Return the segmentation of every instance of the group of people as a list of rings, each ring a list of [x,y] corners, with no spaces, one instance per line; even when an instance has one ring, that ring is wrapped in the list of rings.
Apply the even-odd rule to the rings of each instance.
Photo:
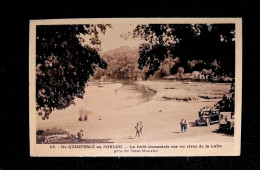
[[[139,123],[138,121],[136,127],[135,125],[136,133],[135,137],[141,137],[139,136],[144,134],[142,133],[143,125],[143,124],[141,120]]]
[[[142,130],[144,126],[143,125],[142,121],[139,122],[138,121],[136,127],[135,125],[136,133],[135,137],[140,137],[140,135],[143,135]],[[182,119],[180,123],[181,127],[181,132],[186,132],[187,130],[187,126],[188,124],[186,120]]]
[[[181,132],[186,132],[187,130],[187,124],[186,120],[182,119],[180,123],[181,128]]]
[[[135,137],[140,137],[140,135],[143,135],[142,131],[144,126],[143,125],[142,121],[139,122],[138,121],[135,127],[136,131],[136,133]],[[183,119],[182,119],[180,123],[181,127],[181,132],[186,132],[187,130],[187,121]],[[84,135],[83,134],[83,130],[80,130],[77,135],[78,139],[80,140],[82,139]]]

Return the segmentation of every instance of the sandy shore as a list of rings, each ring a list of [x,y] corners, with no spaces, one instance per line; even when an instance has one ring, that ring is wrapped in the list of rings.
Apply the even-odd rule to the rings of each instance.
[[[151,142],[168,142],[195,141],[206,142],[210,141],[233,142],[233,137],[215,132],[218,128],[218,124],[198,127],[192,125],[198,116],[199,109],[205,106],[212,105],[219,99],[206,100],[198,97],[198,100],[186,101],[164,100],[161,94],[168,94],[169,90],[175,91],[182,90],[183,94],[183,89],[198,96],[207,94],[216,95],[224,94],[230,88],[230,84],[217,84],[207,83],[184,85],[179,82],[148,82],[138,82],[137,85],[143,85],[157,91],[157,94],[151,98],[144,97],[144,94],[136,90],[136,86],[124,85],[123,87],[122,83],[116,83],[104,84],[100,87],[94,83],[89,83],[86,89],[86,93],[83,99],[76,99],[76,106],[72,106],[64,110],[57,110],[52,113],[49,120],[42,120],[37,115],[37,129],[50,129],[54,127],[66,129],[75,134],[81,129],[84,131],[85,139],[89,141],[122,142],[128,143]],[[87,122],[78,121],[79,116],[78,109],[85,108],[92,112]],[[138,121],[142,121],[144,125],[143,134],[140,138],[135,138],[135,126]],[[189,123],[187,132],[181,134],[180,121],[182,118],[187,120]]]

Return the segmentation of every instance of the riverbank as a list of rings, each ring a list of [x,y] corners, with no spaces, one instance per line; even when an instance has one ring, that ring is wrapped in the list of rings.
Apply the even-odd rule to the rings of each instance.
[[[37,129],[43,129],[55,127],[61,128],[69,130],[71,134],[76,134],[79,130],[83,130],[85,139],[89,141],[100,141],[103,139],[110,139],[109,142],[139,143],[146,142],[168,142],[195,141],[206,142],[211,141],[232,142],[233,137],[217,133],[218,124],[209,126],[197,127],[192,124],[197,118],[199,109],[206,106],[215,104],[219,99],[213,97],[209,99],[198,97],[208,95],[221,96],[229,90],[230,84],[206,83],[201,83],[183,84],[179,82],[149,81],[140,81],[133,85],[124,85],[121,83],[101,82],[103,83],[90,82],[86,89],[86,93],[83,99],[76,99],[76,106],[72,106],[64,110],[54,111],[51,115],[49,120],[41,120],[39,116],[37,119]],[[197,100],[190,100],[188,101],[171,99],[167,100],[162,97],[166,95],[175,95],[177,94],[189,95],[191,94],[197,96]],[[78,109],[85,108],[91,112],[87,122],[78,121]],[[135,126],[138,121],[142,121],[144,125],[142,137],[135,138]],[[180,123],[180,119],[185,119],[189,122],[187,132],[181,134]]]

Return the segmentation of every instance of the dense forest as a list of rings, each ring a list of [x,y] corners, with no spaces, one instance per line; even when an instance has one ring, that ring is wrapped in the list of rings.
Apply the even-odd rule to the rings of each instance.
[[[203,69],[212,69],[216,75],[226,75],[234,77],[235,59],[235,24],[161,24],[149,24],[147,25],[138,25],[133,32],[133,38],[140,38],[146,41],[140,45],[139,50],[140,57],[138,61],[140,70],[148,66],[150,71],[146,72],[146,78],[155,73],[159,68],[161,63],[170,56],[173,58],[179,58],[178,66],[171,69],[171,73],[175,73],[180,67],[186,72],[199,71]]]

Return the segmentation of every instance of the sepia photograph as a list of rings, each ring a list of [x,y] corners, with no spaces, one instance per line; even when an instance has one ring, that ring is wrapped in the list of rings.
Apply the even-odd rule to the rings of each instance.
[[[29,68],[30,110],[30,150],[31,156],[144,156],[239,156],[241,143],[242,61],[242,18],[95,18],[90,19],[68,19],[30,20]]]

